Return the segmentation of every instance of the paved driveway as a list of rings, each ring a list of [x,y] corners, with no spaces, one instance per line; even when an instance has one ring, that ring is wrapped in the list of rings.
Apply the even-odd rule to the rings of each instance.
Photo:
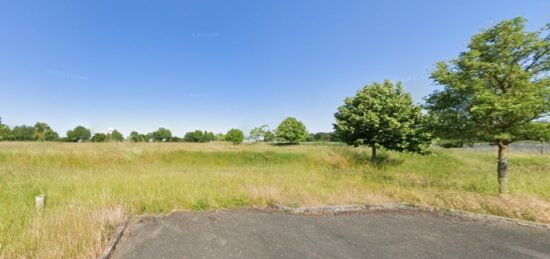
[[[115,253],[115,258],[550,258],[550,230],[537,229],[502,223],[485,224],[480,222],[466,221],[432,213],[409,210],[378,212],[362,212],[331,216],[292,215],[274,211],[246,210],[196,213],[175,213],[169,216],[147,218],[131,224]]]

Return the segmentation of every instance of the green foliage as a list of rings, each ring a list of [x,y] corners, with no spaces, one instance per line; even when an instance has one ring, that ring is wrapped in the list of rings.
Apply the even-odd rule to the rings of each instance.
[[[212,132],[197,130],[191,132],[187,132],[184,137],[184,141],[189,142],[209,142],[217,139],[216,138],[216,137]]]
[[[390,150],[423,153],[427,152],[431,141],[431,136],[424,127],[424,119],[421,112],[421,107],[413,104],[412,98],[410,94],[405,92],[400,82],[394,85],[391,81],[387,80],[383,84],[375,83],[366,86],[357,92],[356,96],[350,98],[346,98],[343,105],[338,108],[338,112],[335,114],[336,122],[334,125],[337,135],[345,142],[350,145],[367,145],[375,148],[379,146]]]
[[[267,130],[264,135],[263,140],[265,142],[270,142],[274,140],[275,140],[275,135],[272,131],[268,130]]]
[[[184,141],[183,138],[181,138],[177,136],[173,136],[170,140],[170,142],[182,142]]]
[[[444,148],[461,148],[466,146],[470,146],[474,143],[469,142],[466,142],[462,140],[450,139],[437,139],[435,142],[435,144]]]
[[[107,136],[108,140],[111,141],[116,142],[120,142],[124,141],[124,137],[123,134],[116,130],[114,130],[109,134]]]
[[[270,130],[266,129],[268,128],[268,125],[261,125],[263,126],[253,128],[250,132],[249,135],[248,139],[253,142],[259,142],[264,141],[266,133]]]
[[[132,131],[128,137],[128,140],[131,142],[146,142],[147,140],[147,136],[143,134],[141,134],[135,131]]]
[[[156,142],[167,142],[171,140],[172,136],[172,134],[170,130],[161,127],[156,131],[152,132],[148,134],[148,138],[151,139]]]
[[[95,142],[106,142],[108,139],[108,135],[103,133],[97,133],[95,134],[94,134],[90,140],[90,141]]]
[[[305,141],[308,135],[305,125],[300,121],[293,117],[288,117],[281,122],[278,126],[276,130],[276,137],[278,141],[292,144],[296,144],[300,142]]]
[[[195,130],[197,131],[187,132],[184,136],[184,141],[189,142],[202,142],[203,134],[201,130]]]
[[[314,134],[312,133],[310,134],[308,138],[308,141],[323,142],[337,142],[338,140],[338,138],[336,134],[331,132],[319,132]]]
[[[119,131],[115,130],[112,131],[112,132],[108,134],[102,133],[98,133],[94,134],[92,138],[90,140],[93,142],[108,142],[106,141],[113,142],[120,142],[124,141],[124,137]]]
[[[21,125],[22,126],[17,126],[13,128],[12,132],[12,136],[13,140],[20,141],[34,141],[35,139],[35,128],[31,126]]]
[[[231,142],[236,145],[242,143],[244,139],[244,134],[241,130],[232,128],[225,134],[225,140]]]
[[[34,125],[35,133],[34,131],[35,137],[34,135],[35,140],[40,141],[54,141],[59,140],[59,136],[57,132],[56,132],[47,124],[43,122],[38,122]]]
[[[530,127],[534,128],[532,129],[526,138],[528,140],[533,140],[542,141],[542,140],[546,141],[550,141],[550,122],[546,121],[538,121],[536,122],[532,122]]]
[[[528,138],[537,129],[531,121],[546,115],[550,112],[550,80],[548,73],[550,66],[550,37],[543,38],[542,32],[548,34],[550,25],[539,32],[525,32],[525,19],[517,18],[501,22],[493,27],[482,31],[471,39],[467,51],[461,53],[458,58],[447,63],[440,62],[431,76],[436,83],[445,87],[442,91],[437,91],[428,97],[426,106],[433,121],[433,129],[437,137],[448,139],[458,139],[466,141],[489,141],[506,145],[514,141]]]
[[[214,133],[212,132],[204,131],[204,135],[203,133],[204,138],[204,142],[208,142],[216,140],[216,137]]]
[[[218,141],[224,141],[225,139],[225,135],[221,133],[219,133],[215,135],[215,140]]]
[[[82,126],[78,126],[73,129],[74,130],[69,130],[66,135],[67,135],[67,141],[72,142],[83,142],[87,141],[91,138],[91,134],[90,130]]]
[[[2,124],[1,117],[0,119],[0,141],[2,141],[11,140],[12,136],[11,134],[11,130],[8,125]]]

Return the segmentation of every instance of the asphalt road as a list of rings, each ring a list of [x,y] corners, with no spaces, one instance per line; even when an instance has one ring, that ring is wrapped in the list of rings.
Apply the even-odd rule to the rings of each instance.
[[[331,216],[292,215],[273,211],[245,210],[223,212],[187,213],[175,213],[169,216],[160,216],[143,219],[130,225],[114,255],[115,258],[550,258],[550,230],[538,229],[502,223],[485,223],[457,219],[432,213],[407,210],[379,212],[363,212]]]

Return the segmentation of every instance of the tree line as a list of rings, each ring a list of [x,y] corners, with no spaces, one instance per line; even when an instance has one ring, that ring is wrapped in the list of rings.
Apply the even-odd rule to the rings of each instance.
[[[2,123],[0,117],[0,141],[53,141],[76,142],[120,142],[124,141],[135,142],[194,142],[227,141],[237,144],[241,143],[245,140],[249,142],[262,142],[294,144],[310,141],[338,141],[335,137],[334,133],[327,133],[321,132],[313,134],[308,132],[304,124],[293,117],[288,117],[280,123],[276,129],[270,130],[268,125],[263,125],[252,129],[247,136],[239,129],[231,129],[224,134],[220,133],[216,134],[205,130],[197,130],[188,132],[182,137],[174,136],[170,130],[162,127],[152,132],[145,134],[133,131],[126,137],[116,129],[111,130],[107,133],[98,133],[92,134],[91,130],[83,126],[77,126],[73,129],[67,131],[65,137],[60,137],[58,133],[51,128],[47,123],[41,122],[36,122],[34,126],[21,125],[12,128]]]

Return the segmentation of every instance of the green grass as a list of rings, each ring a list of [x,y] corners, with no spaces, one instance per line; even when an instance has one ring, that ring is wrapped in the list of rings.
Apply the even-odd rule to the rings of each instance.
[[[278,203],[292,207],[326,204],[374,203],[399,201],[472,211],[550,223],[550,156],[520,153],[509,154],[510,196],[499,197],[497,191],[495,152],[478,152],[455,149],[434,149],[433,155],[423,156],[383,151],[379,163],[370,163],[369,149],[334,145],[271,146],[259,144],[235,146],[223,143],[190,144],[180,143],[30,143],[2,142],[0,146],[0,257],[97,257],[115,229],[128,214],[134,215],[170,212],[174,210],[191,210],[200,211],[226,208],[265,207]],[[34,207],[34,197],[39,194],[47,194],[46,210],[40,214]]]

